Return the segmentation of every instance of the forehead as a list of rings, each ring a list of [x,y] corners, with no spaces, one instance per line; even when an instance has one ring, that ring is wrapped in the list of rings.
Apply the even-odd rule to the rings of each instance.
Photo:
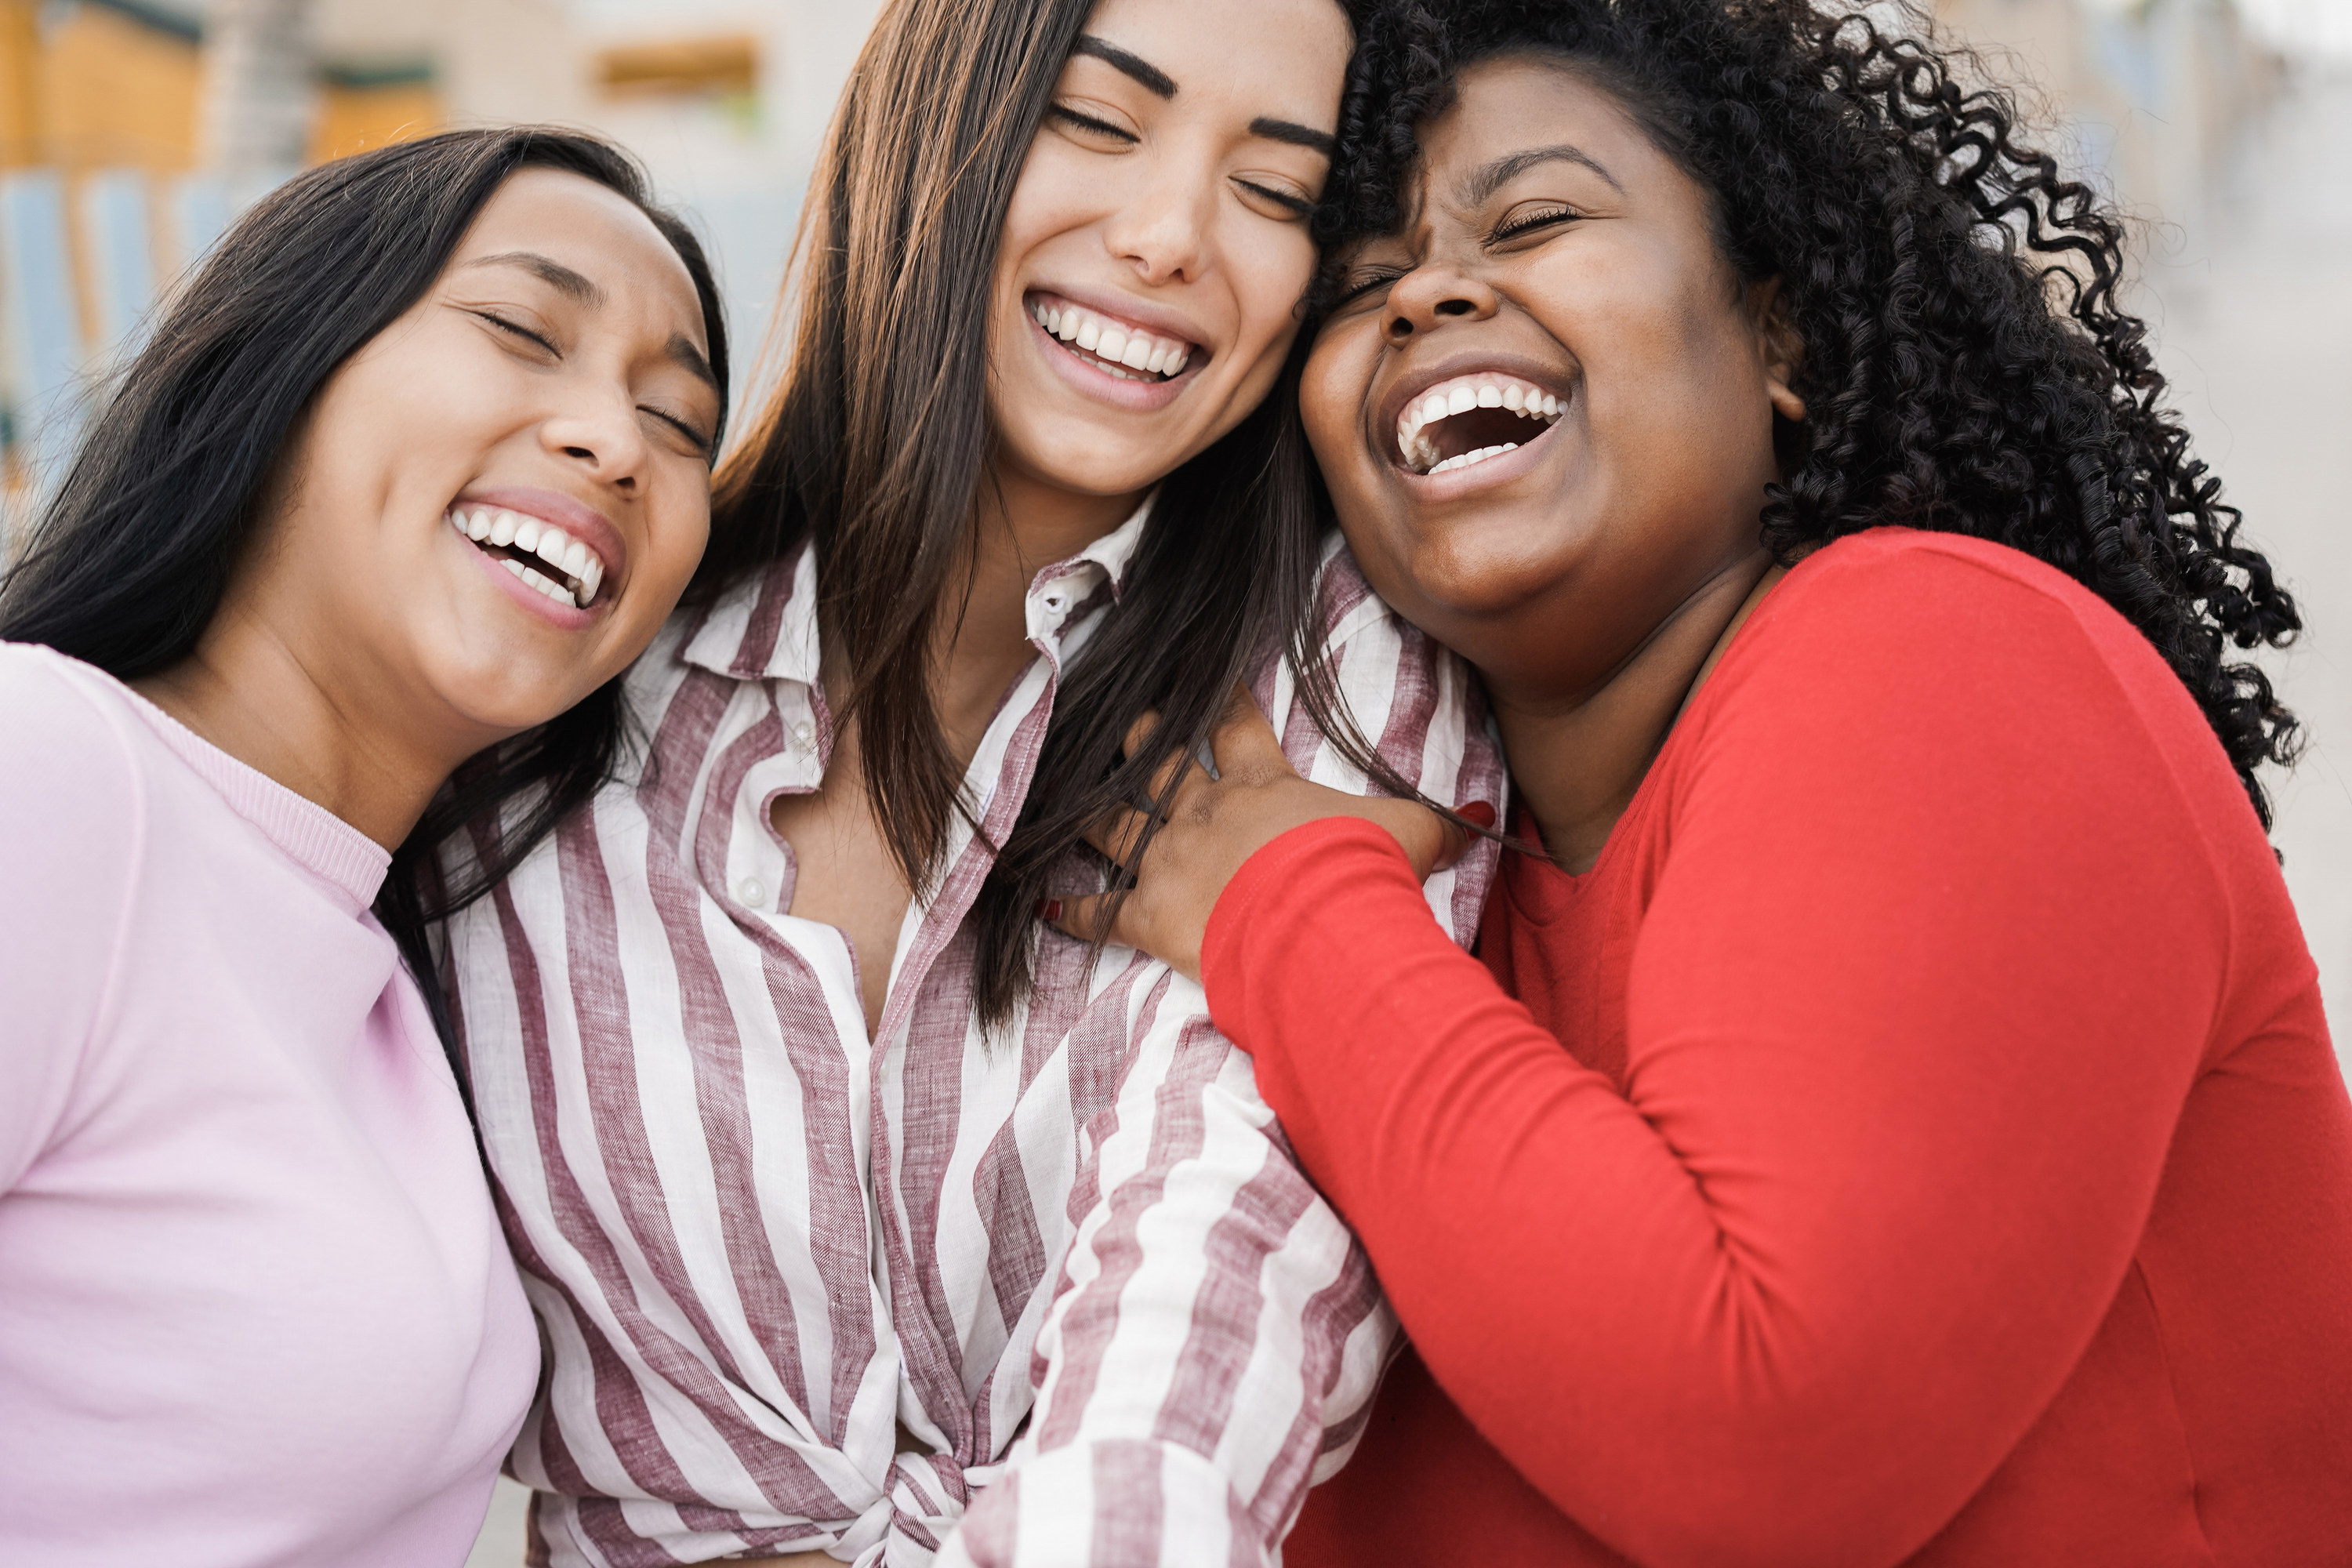
[[[643,211],[618,192],[583,176],[555,169],[525,168],[509,177],[483,206],[450,259],[453,273],[479,258],[518,253],[541,256],[585,278],[603,293],[604,310],[656,320],[663,331],[684,331],[701,345],[704,329],[698,293],[682,258]]]
[[[1512,54],[1477,61],[1461,70],[1453,101],[1421,131],[1423,155],[1414,184],[1441,201],[1460,196],[1466,178],[1494,158],[1533,147],[1561,144],[1577,148],[1600,163],[1621,186],[1672,168],[1617,95],[1570,59],[1534,54]]]
[[[1290,111],[1286,117],[1325,129],[1334,121],[1340,80],[1354,43],[1351,25],[1337,0],[1101,0],[1084,25],[1086,33],[1115,43],[1164,72],[1177,85],[1176,103],[1243,96],[1257,100],[1252,112]]]

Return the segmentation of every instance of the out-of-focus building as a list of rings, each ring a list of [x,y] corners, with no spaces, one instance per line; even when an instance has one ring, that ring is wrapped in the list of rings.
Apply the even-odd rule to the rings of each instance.
[[[711,246],[728,299],[740,365],[752,360],[779,285],[804,182],[835,100],[880,0],[0,0],[0,436],[10,510],[21,511],[71,442],[94,381],[137,339],[141,322],[243,205],[297,167],[452,126],[545,121],[604,132],[644,158],[664,199],[685,207]]]

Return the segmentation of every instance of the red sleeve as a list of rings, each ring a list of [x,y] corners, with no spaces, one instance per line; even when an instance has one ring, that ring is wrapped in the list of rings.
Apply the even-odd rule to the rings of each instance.
[[[2219,751],[2178,778],[2182,692],[2130,631],[2030,579],[1942,559],[1794,577],[1766,605],[1688,716],[1668,784],[1670,847],[1635,947],[1628,996],[1628,1092],[1578,1064],[1433,922],[1402,855],[1381,829],[1350,820],[1301,827],[1255,857],[1217,905],[1203,955],[1215,1021],[1257,1056],[1260,1084],[1307,1166],[1363,1239],[1401,1317],[1438,1380],[1505,1456],[1572,1519],[1645,1564],[1894,1563],[1918,1548],[1975,1492],[2056,1394],[2124,1279],[2222,990],[2230,920],[2190,801],[2209,814]]]

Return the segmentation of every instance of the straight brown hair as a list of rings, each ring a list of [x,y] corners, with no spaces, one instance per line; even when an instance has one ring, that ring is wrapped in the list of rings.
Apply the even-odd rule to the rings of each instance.
[[[954,816],[969,812],[959,766],[932,705],[934,628],[959,610],[992,442],[987,410],[987,323],[1002,226],[1037,127],[1095,0],[898,0],[886,9],[862,53],[820,159],[796,247],[796,318],[784,374],[716,484],[712,542],[688,597],[704,602],[808,542],[815,551],[824,632],[847,687],[836,723],[856,728],[871,807],[898,866],[919,895],[933,886]],[[1312,593],[1321,523],[1315,471],[1294,409],[1304,332],[1274,393],[1234,430],[1166,479],[1115,608],[1064,675],[1029,798],[978,898],[974,1002],[985,1023],[1002,1025],[1028,990],[1038,900],[1102,875],[1081,835],[1110,806],[1148,798],[1152,775],[1168,757],[1198,752],[1250,664],[1272,651]],[[1162,719],[1150,742],[1122,761],[1120,742],[1137,717],[1155,709]],[[1328,674],[1310,669],[1300,686],[1318,714],[1328,707]],[[1353,68],[1341,129],[1368,119]],[[1362,35],[1365,5],[1338,0]]]

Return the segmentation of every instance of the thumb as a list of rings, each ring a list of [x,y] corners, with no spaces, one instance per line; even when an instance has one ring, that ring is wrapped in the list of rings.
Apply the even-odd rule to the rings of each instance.
[[[1112,925],[1108,921],[1108,893],[1049,897],[1040,900],[1035,911],[1038,919],[1083,942],[1110,941]]]
[[[1475,840],[1475,836],[1456,822],[1446,821],[1444,842],[1433,867],[1433,872],[1445,870],[1456,864]],[[1471,801],[1456,808],[1455,816],[1479,828],[1491,830],[1496,819],[1496,808],[1486,801]]]

